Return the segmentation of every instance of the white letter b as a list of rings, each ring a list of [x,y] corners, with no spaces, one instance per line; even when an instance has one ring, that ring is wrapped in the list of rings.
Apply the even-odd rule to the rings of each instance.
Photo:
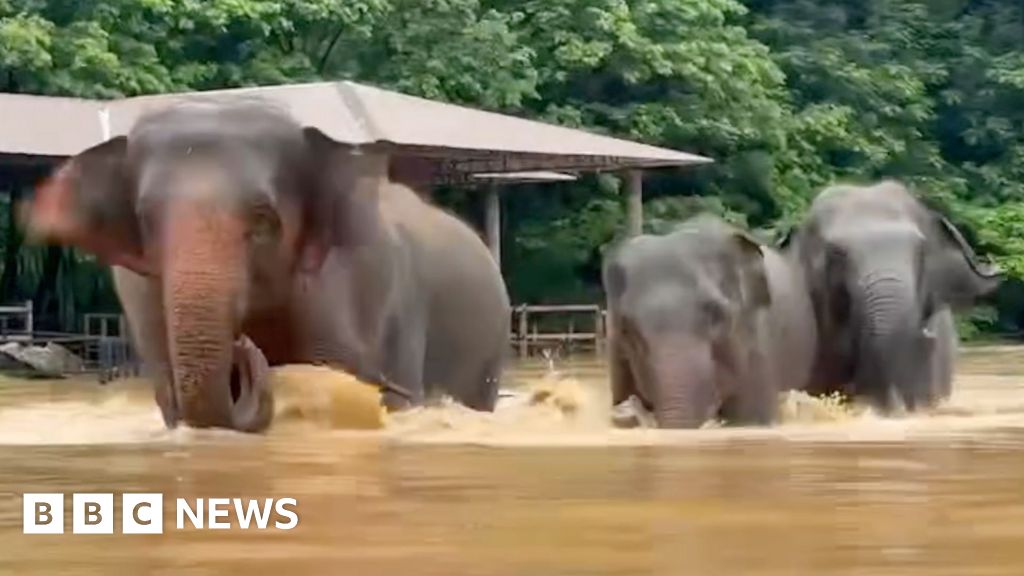
[[[63,502],[64,498],[63,494],[57,493],[25,493],[23,497],[23,534],[62,534],[64,530]]]
[[[73,533],[80,534],[113,534],[113,517],[114,513],[113,494],[74,494],[72,515]]]

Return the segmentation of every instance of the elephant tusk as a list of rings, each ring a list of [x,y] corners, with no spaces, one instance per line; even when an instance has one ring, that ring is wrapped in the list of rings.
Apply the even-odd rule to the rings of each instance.
[[[411,401],[413,400],[413,396],[411,392],[405,388],[388,380],[384,375],[380,375],[378,379],[379,384],[378,385],[382,391],[390,391],[402,397],[407,400]]]
[[[383,392],[389,391],[394,393],[411,402],[414,397],[411,391],[395,383],[390,381],[382,374],[378,374],[376,378],[366,376],[366,374],[354,373],[342,366],[331,362],[320,361],[313,364],[318,365],[323,365],[338,369],[351,374],[359,380],[363,382],[370,383],[376,386]]]
[[[928,328],[924,328],[922,331],[922,335],[927,339],[935,339],[936,335],[934,331],[932,329]]]
[[[233,363],[239,374],[240,396],[231,409],[232,424],[235,429],[247,432],[261,432],[267,429],[273,420],[274,402],[270,379],[268,362],[260,349],[247,337],[243,335],[235,342],[233,352],[234,358]]]

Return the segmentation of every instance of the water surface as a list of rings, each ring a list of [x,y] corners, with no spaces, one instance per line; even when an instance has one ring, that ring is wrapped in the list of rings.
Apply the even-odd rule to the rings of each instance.
[[[105,388],[90,382],[0,382],[0,574],[119,574],[246,575],[349,574],[626,575],[651,574],[1024,575],[1024,410],[1024,349],[992,348],[964,353],[954,397],[934,414],[884,420],[862,410],[841,410],[795,395],[786,398],[786,423],[771,429],[709,429],[679,432],[609,429],[603,366],[592,360],[556,363],[559,375],[547,375],[543,363],[517,366],[509,382],[526,390],[548,386],[553,395],[534,405],[521,398],[508,400],[495,415],[477,415],[451,406],[403,415],[382,431],[346,431],[284,423],[265,436],[163,429],[149,395],[127,383]],[[167,497],[293,497],[298,500],[299,526],[292,531],[169,531],[154,536],[21,535],[21,493],[26,492],[162,492]]]

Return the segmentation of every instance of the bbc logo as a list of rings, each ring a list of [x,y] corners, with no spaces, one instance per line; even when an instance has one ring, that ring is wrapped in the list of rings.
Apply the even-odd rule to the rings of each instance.
[[[297,500],[293,498],[177,498],[174,502],[174,529],[225,530],[236,526],[242,530],[292,530],[298,525]],[[115,527],[115,495],[107,493],[73,493],[72,497],[71,518],[72,532],[76,534],[113,534]],[[164,530],[164,497],[158,493],[126,493],[121,496],[121,534],[162,534]],[[23,495],[23,534],[63,534],[65,530],[65,495],[58,493],[28,493]]]
[[[72,499],[72,532],[76,534],[114,534],[114,495],[97,493],[74,493]],[[64,512],[65,496],[61,493],[25,493],[23,497],[23,534],[63,534],[65,529]],[[163,495],[158,493],[124,493],[121,498],[122,512],[121,532],[125,534],[163,534]]]

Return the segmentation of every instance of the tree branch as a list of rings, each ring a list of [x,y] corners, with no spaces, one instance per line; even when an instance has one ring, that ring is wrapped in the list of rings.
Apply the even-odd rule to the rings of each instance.
[[[320,58],[317,68],[317,73],[322,76],[326,67],[329,58],[345,29],[345,27],[341,25],[338,29]]]

